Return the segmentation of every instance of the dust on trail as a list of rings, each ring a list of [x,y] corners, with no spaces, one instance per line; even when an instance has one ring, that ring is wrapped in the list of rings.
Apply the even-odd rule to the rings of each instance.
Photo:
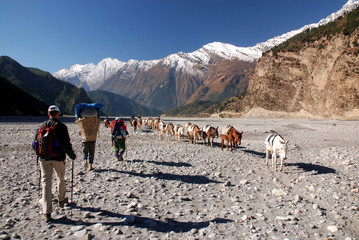
[[[159,139],[159,134],[154,130],[143,128],[135,134],[129,124],[128,151],[125,155],[125,161],[118,162],[113,155],[109,129],[101,124],[97,142],[94,165],[95,171],[89,172],[83,168],[81,158],[81,138],[76,124],[70,120],[65,121],[77,156],[74,165],[74,206],[61,209],[56,206],[53,215],[56,221],[49,225],[40,220],[38,181],[39,173],[35,157],[30,145],[38,121],[16,121],[0,122],[1,139],[0,152],[1,185],[0,208],[0,239],[16,238],[29,239],[57,238],[76,239],[87,237],[95,239],[234,239],[359,239],[358,225],[359,213],[358,139],[359,133],[357,121],[276,119],[166,118],[166,122],[185,124],[190,121],[201,127],[208,123],[220,129],[229,124],[244,132],[241,145],[232,152],[220,149],[220,140],[216,138],[214,147],[205,146],[201,141],[196,145],[191,144],[184,138],[182,143],[177,143],[175,136],[168,141]],[[289,141],[288,156],[282,172],[275,172],[271,166],[265,166],[265,149],[264,140],[271,130],[275,130]],[[67,160],[67,195],[70,196],[71,176],[71,160]]]

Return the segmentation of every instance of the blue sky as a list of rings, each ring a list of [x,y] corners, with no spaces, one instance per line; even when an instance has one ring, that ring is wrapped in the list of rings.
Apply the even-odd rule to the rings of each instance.
[[[6,55],[14,59],[24,66],[38,68],[51,73],[76,64],[97,63],[108,56],[126,62],[130,59],[143,60],[160,59],[178,51],[192,52],[200,48],[204,45],[215,41],[232,44],[239,47],[248,47],[285,33],[289,31],[298,29],[307,24],[315,23],[340,9],[348,0],[0,0],[0,56]]]

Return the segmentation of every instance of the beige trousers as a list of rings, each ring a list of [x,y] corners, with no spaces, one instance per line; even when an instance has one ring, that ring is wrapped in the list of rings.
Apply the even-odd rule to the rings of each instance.
[[[46,161],[40,162],[41,173],[42,191],[42,202],[43,214],[51,214],[52,210],[52,187],[53,169],[56,173],[57,182],[58,200],[63,201],[65,197],[66,193],[65,170],[65,161],[48,160]]]

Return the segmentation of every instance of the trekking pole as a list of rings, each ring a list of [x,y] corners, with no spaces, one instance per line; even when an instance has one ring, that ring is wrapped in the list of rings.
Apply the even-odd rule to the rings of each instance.
[[[73,183],[74,169],[74,160],[72,160],[72,170],[71,185],[71,205],[73,205]],[[72,206],[71,208],[71,218],[72,216]]]
[[[127,148],[128,150],[127,141],[127,136],[125,136],[125,151],[126,155],[125,156],[127,160]],[[126,124],[126,130],[127,128],[127,122]]]
[[[38,189],[38,195],[40,198],[41,194],[41,190],[40,192],[41,188],[41,169],[40,167],[39,174]],[[39,164],[39,156],[37,156],[37,167]]]

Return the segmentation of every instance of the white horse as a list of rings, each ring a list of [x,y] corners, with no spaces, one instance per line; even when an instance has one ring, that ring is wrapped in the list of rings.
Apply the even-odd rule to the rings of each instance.
[[[287,156],[287,147],[288,141],[285,141],[283,137],[276,133],[273,133],[267,137],[265,141],[266,147],[266,165],[268,165],[269,155],[272,154],[272,164],[276,172],[277,170],[277,157],[279,154],[281,160],[280,171],[282,171],[283,167],[283,163]]]
[[[161,120],[160,119],[158,127],[159,135],[159,139],[162,140],[162,134],[165,134],[166,132],[166,128],[167,124]]]
[[[184,134],[184,128],[181,124],[177,124],[174,128],[175,135],[177,136],[177,139],[180,144],[181,140],[181,139]]]

